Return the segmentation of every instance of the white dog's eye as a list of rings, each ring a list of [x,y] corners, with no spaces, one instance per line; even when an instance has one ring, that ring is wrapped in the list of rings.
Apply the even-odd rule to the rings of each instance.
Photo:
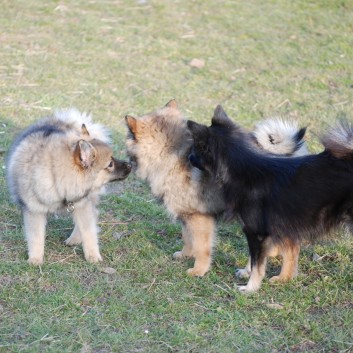
[[[107,167],[108,168],[112,168],[114,164],[112,159]]]

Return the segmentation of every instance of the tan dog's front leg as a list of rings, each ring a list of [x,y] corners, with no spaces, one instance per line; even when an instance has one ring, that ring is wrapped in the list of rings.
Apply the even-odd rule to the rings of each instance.
[[[188,258],[193,257],[193,251],[192,236],[189,229],[186,224],[186,222],[183,218],[182,223],[182,231],[183,249],[174,253],[173,256],[174,259],[181,260]]]
[[[194,267],[187,270],[187,273],[192,276],[204,276],[209,270],[211,265],[212,257],[212,251],[215,235],[215,221],[213,217],[208,215],[200,214],[194,214],[187,217],[185,221],[185,225],[190,236],[192,245],[192,255],[195,259]]]

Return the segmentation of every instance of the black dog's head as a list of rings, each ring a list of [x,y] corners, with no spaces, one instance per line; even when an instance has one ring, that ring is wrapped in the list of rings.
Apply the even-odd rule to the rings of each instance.
[[[225,165],[223,162],[223,152],[232,142],[231,137],[237,135],[242,134],[239,127],[229,118],[220,105],[216,107],[212,121],[212,123],[210,127],[188,120],[187,125],[192,134],[194,142],[189,158],[191,165],[209,174],[220,178],[225,171]]]
[[[210,146],[210,136],[208,127],[205,126],[192,121],[188,121],[187,125],[193,136],[194,141],[191,152],[188,158],[192,166],[197,168],[205,172],[207,167],[213,164]]]

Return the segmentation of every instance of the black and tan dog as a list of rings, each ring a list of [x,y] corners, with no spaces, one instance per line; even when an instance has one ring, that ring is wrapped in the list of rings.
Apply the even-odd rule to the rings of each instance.
[[[249,292],[258,290],[264,277],[267,257],[277,255],[278,251],[284,255],[284,260],[281,274],[282,280],[291,278],[296,274],[300,242],[304,239],[314,240],[345,222],[353,222],[353,124],[346,122],[342,122],[323,137],[322,142],[325,148],[323,153],[293,158],[280,157],[266,154],[254,149],[247,133],[231,121],[219,105],[215,111],[210,128],[189,120],[188,127],[192,132],[194,143],[189,159],[192,165],[200,169],[200,173],[220,187],[227,212],[232,214],[239,219],[248,242],[251,259],[250,278],[246,286],[239,287],[240,291]]]

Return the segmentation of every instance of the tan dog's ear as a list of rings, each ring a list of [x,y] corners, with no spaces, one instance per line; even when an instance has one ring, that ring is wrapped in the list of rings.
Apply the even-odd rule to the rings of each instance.
[[[83,169],[87,169],[91,167],[96,159],[96,151],[94,147],[88,142],[84,140],[79,140],[76,144],[76,146],[74,152],[74,159],[75,163]]]
[[[85,124],[82,124],[81,131],[82,135],[87,136],[89,136],[89,133],[87,129]]]
[[[169,101],[165,106],[166,107],[172,108],[174,109],[178,109],[177,103],[175,99],[173,99]]]
[[[127,115],[126,114],[125,119],[127,126],[132,134],[135,135],[137,131],[137,119],[131,116]]]

